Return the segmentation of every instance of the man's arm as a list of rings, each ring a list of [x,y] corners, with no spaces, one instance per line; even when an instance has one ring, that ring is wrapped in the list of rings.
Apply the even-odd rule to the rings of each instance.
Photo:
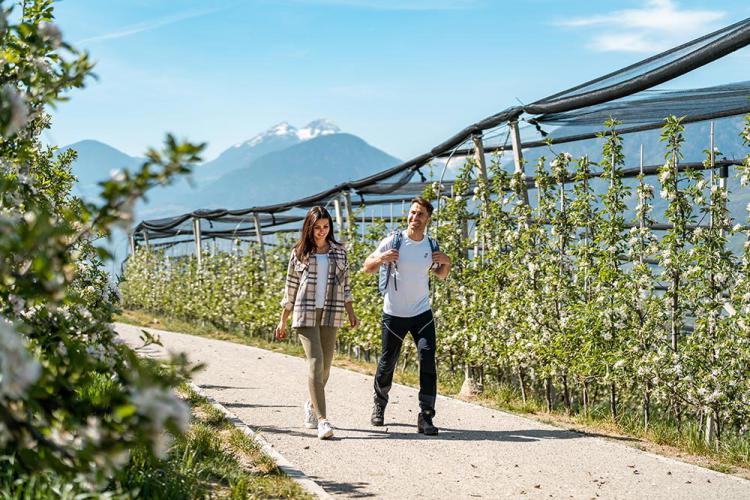
[[[436,277],[443,280],[447,277],[450,271],[451,267],[451,259],[445,254],[439,251],[433,253],[433,262],[439,265],[432,270]]]
[[[397,250],[391,249],[384,252],[381,252],[377,250],[367,257],[363,265],[362,271],[371,274],[377,273],[380,266],[385,263],[397,261],[399,254]]]

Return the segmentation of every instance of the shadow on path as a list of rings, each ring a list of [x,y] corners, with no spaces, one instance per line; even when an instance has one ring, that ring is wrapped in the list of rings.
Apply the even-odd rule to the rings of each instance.
[[[220,389],[218,390],[226,389],[249,390],[257,390],[257,387],[241,386],[230,386],[220,385],[204,384],[200,384],[200,388],[201,387],[208,390],[213,389]]]
[[[334,430],[355,434],[345,436],[337,435],[335,439],[373,440],[377,439],[424,440],[492,441],[507,442],[530,442],[551,439],[576,439],[590,437],[576,432],[564,430],[525,429],[505,431],[441,428],[438,436],[425,436],[416,432],[416,426],[404,424],[391,424],[380,428],[367,427],[358,429],[339,427],[334,426]],[[272,434],[283,434],[296,437],[314,438],[316,434],[292,428],[284,428],[272,426],[261,426],[259,430]]]
[[[437,436],[425,436],[416,432],[416,425],[391,424],[385,426],[383,430],[371,428],[359,429],[346,429],[342,428],[339,430],[360,433],[364,435],[347,437],[350,439],[396,439],[407,440],[424,439],[437,440],[478,441],[521,442],[528,442],[552,439],[576,439],[586,437],[582,434],[565,430],[523,429],[509,431],[442,428]]]
[[[327,480],[314,476],[309,476],[311,478],[328,492],[334,494],[340,494],[355,498],[360,498],[375,497],[376,495],[364,490],[370,483],[362,482],[351,483],[345,482],[338,482]]]
[[[265,405],[248,403],[234,402],[227,402],[219,401],[219,403],[228,408],[296,408],[299,406],[293,405]]]

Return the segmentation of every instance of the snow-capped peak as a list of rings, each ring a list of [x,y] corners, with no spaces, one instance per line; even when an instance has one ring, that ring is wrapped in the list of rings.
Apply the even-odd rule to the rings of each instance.
[[[330,121],[325,119],[319,119],[311,122],[303,128],[297,131],[297,136],[300,140],[305,141],[320,136],[338,133],[341,131],[339,127]]]
[[[252,147],[257,145],[269,138],[276,136],[297,136],[299,130],[285,121],[276,125],[244,142],[233,145],[236,148],[244,146],[248,146]]]
[[[319,119],[311,122],[302,129],[298,129],[285,121],[278,124],[244,142],[233,145],[236,148],[247,146],[252,147],[256,146],[265,140],[274,137],[295,137],[300,141],[304,141],[324,135],[339,133],[341,129],[333,123],[325,119]]]

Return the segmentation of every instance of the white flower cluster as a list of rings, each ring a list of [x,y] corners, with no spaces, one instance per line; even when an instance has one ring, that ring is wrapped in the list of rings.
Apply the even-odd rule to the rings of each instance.
[[[62,34],[59,28],[56,24],[49,22],[44,21],[39,24],[39,31],[42,37],[46,40],[51,44],[53,48],[59,48],[62,43]]]
[[[151,426],[151,433],[153,440],[153,452],[160,457],[165,456],[169,446],[169,439],[165,431],[165,424],[171,420],[181,432],[186,432],[190,422],[190,413],[187,404],[176,396],[172,391],[161,387],[148,387],[137,391],[131,396],[131,402],[137,407],[137,414],[147,418]]]
[[[3,318],[0,318],[0,399],[17,399],[23,397],[25,390],[39,378],[41,371],[41,366],[30,354],[26,348],[23,337],[13,329],[12,325]]]
[[[7,137],[15,134],[25,127],[29,119],[28,108],[21,93],[12,84],[5,84],[0,91],[0,111],[8,114],[8,118],[3,135]]]

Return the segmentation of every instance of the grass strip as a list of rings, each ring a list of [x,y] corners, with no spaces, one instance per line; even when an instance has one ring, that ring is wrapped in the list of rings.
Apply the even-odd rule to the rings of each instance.
[[[193,418],[190,428],[186,434],[175,439],[166,459],[160,460],[146,450],[135,450],[127,467],[119,475],[119,488],[124,490],[137,492],[137,497],[147,499],[180,498],[225,498],[230,499],[281,498],[307,499],[312,497],[298,484],[281,471],[273,460],[265,454],[253,440],[229,421],[224,414],[207,399],[196,392],[186,383],[178,389],[178,394],[190,404]]]

